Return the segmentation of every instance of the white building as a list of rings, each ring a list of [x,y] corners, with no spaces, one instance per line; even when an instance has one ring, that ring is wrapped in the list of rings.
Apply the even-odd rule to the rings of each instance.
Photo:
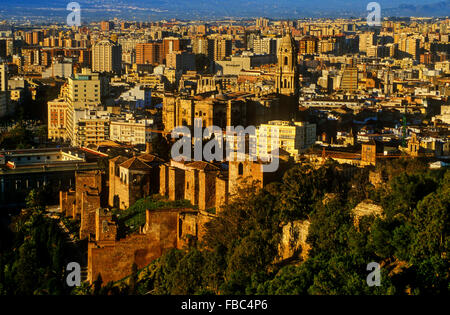
[[[450,105],[442,105],[441,108],[441,114],[439,115],[437,115],[434,117],[442,121],[443,123],[450,124]]]
[[[59,77],[63,78],[67,78],[72,76],[72,63],[70,62],[54,62],[54,63],[42,73],[42,78]]]
[[[129,90],[124,92],[119,96],[119,101],[128,103],[136,108],[147,108],[151,106],[151,89],[147,88],[142,85],[136,85],[135,87]]]
[[[316,125],[305,122],[297,122],[274,120],[276,121],[270,121],[266,124],[262,124],[256,129],[257,145],[257,156],[262,156],[277,148],[273,142],[272,138],[278,133],[278,139],[277,144],[278,148],[283,149],[295,157],[315,143],[316,137]]]
[[[110,126],[110,140],[124,143],[128,143],[133,145],[144,144],[151,141],[152,132],[148,130],[153,126],[153,119],[147,119],[137,120],[133,119],[131,114],[127,114],[125,119],[111,121]]]
[[[73,112],[73,125],[68,125],[66,130],[69,138],[73,146],[81,146],[86,147],[91,144],[96,145],[101,142],[109,139],[110,112],[105,111],[86,109],[75,109]]]

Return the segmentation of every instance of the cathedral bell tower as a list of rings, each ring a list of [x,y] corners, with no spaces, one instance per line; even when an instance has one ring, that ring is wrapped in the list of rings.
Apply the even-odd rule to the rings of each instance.
[[[279,94],[290,96],[297,95],[298,89],[297,57],[297,55],[295,47],[295,43],[289,32],[282,39],[279,45],[277,56],[278,58],[278,62],[276,74],[276,89]]]

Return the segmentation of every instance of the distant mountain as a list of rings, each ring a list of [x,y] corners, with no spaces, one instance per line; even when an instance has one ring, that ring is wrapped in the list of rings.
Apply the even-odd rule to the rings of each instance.
[[[274,18],[328,17],[347,17],[354,16],[361,17],[367,15],[366,6],[371,1],[351,0],[324,0],[320,1],[298,0],[166,0],[77,0],[81,7],[82,19],[86,21],[117,17],[128,19],[146,20],[174,18],[183,19],[210,19],[228,17],[249,17],[264,16]],[[15,0],[6,6],[0,4],[0,18],[6,18],[10,16],[21,17],[37,17],[55,19],[63,21],[68,12],[65,9],[70,0]],[[381,6],[383,16],[450,16],[450,0],[435,2],[438,0],[378,0]]]
[[[398,16],[446,16],[450,15],[450,0],[445,1],[435,2],[436,3],[415,5],[409,4],[400,4],[397,8],[387,9],[386,12],[387,15]]]

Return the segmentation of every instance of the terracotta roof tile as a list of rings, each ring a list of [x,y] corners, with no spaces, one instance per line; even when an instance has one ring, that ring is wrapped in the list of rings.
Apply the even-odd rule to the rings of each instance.
[[[110,158],[110,162],[112,162],[116,164],[120,164],[126,161],[127,159],[126,157],[119,155],[115,157],[111,159]]]
[[[123,167],[127,169],[134,170],[148,170],[152,168],[137,157],[133,157],[120,164],[120,167]]]

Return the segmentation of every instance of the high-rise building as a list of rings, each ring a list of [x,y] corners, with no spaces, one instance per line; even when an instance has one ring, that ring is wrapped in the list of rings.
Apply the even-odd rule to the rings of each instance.
[[[298,90],[298,81],[297,58],[297,54],[294,41],[290,34],[285,35],[279,44],[277,58],[278,56],[278,63],[276,73],[276,86],[277,92],[283,95],[293,95],[297,94]]]
[[[5,115],[9,114],[9,106],[8,108],[9,102],[8,81],[7,65],[5,64],[0,64],[0,117],[4,117]]]
[[[195,70],[195,55],[191,53],[178,51],[174,51],[166,55],[166,65],[168,68],[172,68],[174,69],[184,71],[182,72],[188,71]]]
[[[113,29],[114,27],[114,22],[110,21],[102,21],[100,25],[101,26],[101,30],[104,31],[109,31]]]
[[[256,27],[259,28],[267,28],[269,24],[269,19],[261,17],[256,19]]]
[[[203,37],[196,37],[198,38],[194,38],[192,43],[193,49],[194,54],[199,54],[208,55],[208,44],[209,40],[207,38]]]
[[[65,137],[74,144],[76,143],[76,138],[75,129],[77,122],[77,113],[85,109],[91,108],[101,103],[101,84],[98,73],[91,73],[88,69],[82,69],[82,74],[76,74],[68,79],[68,84],[62,89],[63,98],[67,103],[66,122],[65,120],[66,132]]]
[[[167,37],[163,39],[163,58],[165,61],[167,54],[174,52],[186,50],[188,42],[186,39],[184,39],[173,37]]]
[[[367,52],[367,49],[372,46],[376,44],[376,36],[374,33],[369,32],[365,33],[359,34],[359,51],[362,52]]]
[[[257,38],[253,39],[253,52],[256,54],[274,54],[274,56],[277,52],[276,47],[277,49],[277,43],[276,39],[267,37],[265,38]]]
[[[354,91],[358,89],[358,69],[354,67],[349,67],[344,70],[341,83],[341,89],[342,89],[346,91]]]
[[[5,39],[0,39],[0,59],[5,59],[7,56],[8,49],[7,48],[7,40]]]
[[[412,59],[417,60],[419,59],[420,53],[420,41],[419,39],[410,37],[410,38],[407,39],[406,44],[406,52]]]
[[[92,48],[92,70],[95,72],[113,72],[119,74],[121,73],[121,69],[122,53],[121,46],[109,40],[103,40],[94,44]]]
[[[222,39],[219,38],[215,39],[210,39],[208,42],[208,54],[211,60],[218,61],[222,60],[231,55],[232,53],[232,41],[227,39]]]
[[[136,43],[136,64],[162,64],[164,59],[163,52],[164,54],[163,45],[161,42],[153,42],[149,43]]]
[[[65,90],[65,94],[70,106],[76,109],[81,108],[86,108],[98,105],[101,103],[102,89],[102,83],[100,77],[98,73],[93,73],[87,69],[83,68],[81,73],[76,74],[68,78],[67,90]]]
[[[208,26],[206,24],[202,24],[197,26],[196,27],[195,29],[197,34],[206,35],[206,34],[208,30]]]
[[[28,32],[26,33],[25,34],[25,41],[27,45],[33,45],[33,36],[32,32]]]
[[[399,56],[397,57],[404,58],[411,58],[415,60],[418,60],[420,56],[420,40],[417,38],[412,37],[408,37],[402,34],[403,35],[397,38],[398,42],[398,50]]]
[[[314,54],[318,52],[318,38],[311,36],[305,36],[299,40],[299,53],[303,55],[306,54]]]
[[[39,45],[43,40],[44,36],[42,31],[34,31],[32,34],[32,44],[35,45]]]
[[[3,91],[7,91],[8,87],[8,72],[7,65],[5,64],[0,64],[0,91],[5,92]]]

